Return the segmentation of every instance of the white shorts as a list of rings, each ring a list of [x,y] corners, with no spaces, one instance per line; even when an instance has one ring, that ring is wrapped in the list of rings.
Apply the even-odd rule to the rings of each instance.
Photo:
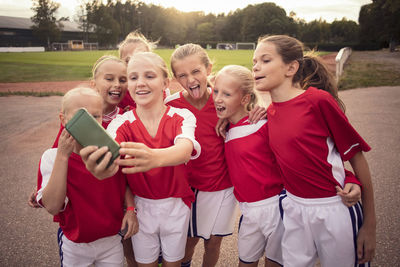
[[[235,208],[236,210],[237,201],[233,193],[233,187],[231,187],[220,191],[210,192],[195,190],[195,200],[192,204],[189,228],[188,237],[200,237],[207,240],[210,239],[210,235],[221,236],[231,235],[233,232],[236,215]]]
[[[239,259],[244,263],[252,263],[257,261],[265,254],[266,257],[271,260],[282,265],[282,254],[281,243],[284,230],[279,208],[279,196],[277,195],[264,200],[250,203],[244,202],[239,203],[239,206],[242,213],[239,226],[238,241]]]
[[[175,262],[181,260],[184,256],[187,237],[187,229],[189,221],[190,211],[188,206],[183,202],[181,198],[171,198],[155,200],[143,198],[136,196],[135,201],[137,209],[137,216],[139,223],[139,232],[132,236],[132,241],[135,258],[138,263],[148,264],[157,261],[160,254],[160,246],[163,259],[169,262]]]
[[[93,264],[97,267],[108,266],[106,267],[117,266],[123,266],[124,260],[124,255],[121,240],[121,236],[117,234],[115,235],[99,239],[89,243],[76,243],[70,240],[65,236],[59,227],[58,234],[58,238],[61,266],[86,267]]]
[[[284,266],[289,266],[303,267],[314,266],[318,256],[322,266],[327,267],[335,267],[339,266],[344,267],[357,266],[356,245],[357,233],[362,224],[362,208],[359,203],[350,208],[346,207],[339,196],[326,198],[306,199],[295,196],[287,192],[287,197],[282,200],[283,216],[283,222],[285,229],[282,242],[282,249],[284,262]]]

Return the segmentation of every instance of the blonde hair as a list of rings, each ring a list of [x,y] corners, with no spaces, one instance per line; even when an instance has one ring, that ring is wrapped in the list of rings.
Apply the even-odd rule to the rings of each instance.
[[[314,55],[308,55],[304,56],[303,52],[304,48],[303,44],[295,38],[285,35],[274,35],[270,36],[263,36],[258,39],[258,44],[262,43],[269,42],[275,45],[277,53],[281,56],[284,63],[287,64],[296,60],[299,64],[299,68],[293,79],[293,84],[298,83],[305,90],[311,86],[321,89],[330,93],[335,99],[343,111],[345,110],[345,106],[338,96],[337,85],[335,79],[324,64]]]
[[[219,75],[224,74],[228,75],[236,79],[240,84],[239,88],[243,96],[250,95],[250,101],[246,104],[245,109],[248,111],[252,110],[258,102],[259,98],[254,88],[255,84],[253,76],[251,71],[245,67],[238,65],[228,65],[224,67],[217,73],[216,77],[217,79]]]
[[[118,62],[124,64],[126,67],[126,63],[124,61],[117,57],[112,55],[104,55],[97,59],[97,60],[94,64],[92,70],[92,79],[95,79],[99,68],[103,63],[110,60]]]
[[[154,65],[160,69],[162,73],[164,78],[167,79],[169,78],[169,73],[168,68],[164,60],[158,55],[152,52],[139,52],[134,54],[131,60],[128,64],[128,68],[131,65],[133,60],[142,59]]]
[[[77,87],[68,91],[63,97],[61,103],[61,112],[65,114],[68,109],[68,107],[70,104],[72,98],[76,96],[94,96],[99,97],[102,101],[102,98],[99,93],[95,90],[91,88],[87,87]]]
[[[129,33],[121,43],[120,42],[118,46],[119,48],[119,56],[121,59],[121,52],[124,46],[128,44],[139,44],[144,46],[146,50],[146,52],[151,52],[158,42],[159,41],[153,42],[149,41],[140,31],[136,30],[136,31]]]
[[[175,77],[175,73],[173,65],[176,61],[181,60],[189,56],[193,55],[197,55],[207,69],[209,65],[213,65],[205,49],[203,48],[199,45],[191,43],[180,46],[176,49],[171,56],[171,68],[174,75]]]

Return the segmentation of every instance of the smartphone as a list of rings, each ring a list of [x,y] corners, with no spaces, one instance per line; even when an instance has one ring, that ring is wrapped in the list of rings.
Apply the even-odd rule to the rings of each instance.
[[[80,108],[76,113],[68,122],[65,126],[66,130],[70,133],[79,144],[84,147],[92,145],[99,147],[107,146],[112,154],[111,159],[107,166],[107,169],[119,155],[119,151],[120,147],[119,145],[96,120],[91,114],[89,114],[85,108]],[[102,160],[105,155],[104,153],[97,161],[98,164]]]

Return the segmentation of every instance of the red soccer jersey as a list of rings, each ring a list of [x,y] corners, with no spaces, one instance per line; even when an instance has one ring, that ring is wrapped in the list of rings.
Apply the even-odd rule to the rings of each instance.
[[[114,111],[108,114],[103,115],[102,120],[102,124],[103,128],[107,129],[108,126],[111,121],[119,114],[123,114],[124,112],[125,111],[121,108],[117,107]],[[60,123],[60,128],[55,140],[53,144],[52,148],[54,148],[58,147],[58,143],[61,133],[64,128],[65,127],[61,124]]]
[[[182,91],[174,94],[166,98],[165,102],[170,106],[189,109],[195,116],[197,120],[197,127],[195,132],[196,140],[201,144],[202,150],[200,157],[188,163],[189,171],[189,184],[196,189],[209,192],[222,190],[232,186],[229,175],[224,153],[224,138],[216,136],[215,127],[218,121],[212,96],[211,94],[205,106],[200,110],[192,106],[184,97]]]
[[[81,158],[78,154],[72,153],[68,162],[67,187],[66,204],[63,210],[54,217],[54,221],[58,221],[61,228],[68,239],[74,242],[81,243],[88,243],[101,238],[114,235],[118,233],[122,225],[125,190],[126,181],[119,171],[115,176],[103,180],[99,180],[92,175],[86,168]],[[52,172],[57,152],[57,148],[53,148],[44,152],[41,159],[39,170],[39,177],[38,181],[41,181],[37,197],[38,204],[41,204],[42,192],[49,180]]]
[[[130,111],[119,116],[111,122],[107,130],[115,139],[118,143],[130,141],[143,143],[150,148],[166,148],[172,146],[177,138],[187,138],[193,142],[195,152],[200,153],[200,147],[195,139],[194,134],[196,124],[196,120],[192,113],[187,110],[168,107],[160,122],[157,133],[155,137],[150,136],[145,127],[137,115],[135,110]],[[127,175],[128,182],[131,190],[134,194],[144,198],[153,199],[160,199],[172,197],[181,198],[190,207],[194,197],[193,193],[188,183],[187,176],[187,172],[185,164],[180,164],[182,165],[157,168],[141,173]]]
[[[319,198],[336,196],[335,185],[343,186],[346,173],[342,162],[349,160],[359,151],[369,151],[370,147],[353,128],[333,97],[327,92],[311,87],[302,94],[288,101],[279,103],[273,102],[268,109],[268,117],[270,144],[282,171],[285,188],[294,195],[305,198]]]
[[[250,124],[248,120],[248,115],[240,120],[237,124],[230,125],[226,134],[225,145],[225,155],[229,169],[230,176],[234,187],[234,193],[238,202],[256,202],[279,194],[283,188],[283,181],[275,158],[272,152],[269,144],[267,120],[261,120],[254,124]]]

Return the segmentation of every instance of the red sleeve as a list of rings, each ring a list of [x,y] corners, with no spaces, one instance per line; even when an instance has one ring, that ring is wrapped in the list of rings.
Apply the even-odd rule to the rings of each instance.
[[[358,178],[351,172],[345,169],[345,177],[344,184],[352,183],[355,184],[359,185],[361,188],[362,190],[362,185]]]
[[[347,118],[343,112],[339,107],[336,101],[332,96],[325,92],[325,94],[321,98],[319,102],[319,108],[321,111],[322,116],[326,124],[337,149],[340,154],[343,161],[346,161],[350,159],[358,152],[363,151],[367,152],[371,149],[368,145],[357,132],[349,122]]]

